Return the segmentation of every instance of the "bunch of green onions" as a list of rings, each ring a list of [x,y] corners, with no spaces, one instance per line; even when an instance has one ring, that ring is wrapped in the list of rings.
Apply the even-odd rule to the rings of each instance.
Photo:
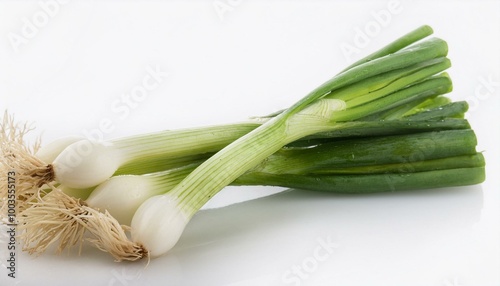
[[[484,158],[476,149],[477,140],[464,115],[467,110],[466,102],[453,102],[443,95],[452,90],[451,80],[444,71],[450,67],[446,42],[436,38],[424,39],[433,32],[429,26],[423,26],[403,36],[387,46],[350,66],[314,90],[288,109],[243,123],[147,134],[101,142],[96,142],[74,137],[64,138],[36,150],[28,150],[20,138],[24,133],[5,117],[1,135],[3,159],[2,167],[20,170],[21,185],[21,227],[26,250],[35,253],[44,252],[49,245],[59,242],[59,250],[82,242],[85,231],[91,233],[94,245],[114,256],[116,260],[132,260],[163,255],[175,245],[188,222],[200,208],[218,192],[228,185],[265,185],[331,192],[360,193],[430,188],[476,184],[484,180]],[[131,238],[124,232],[130,230]]]

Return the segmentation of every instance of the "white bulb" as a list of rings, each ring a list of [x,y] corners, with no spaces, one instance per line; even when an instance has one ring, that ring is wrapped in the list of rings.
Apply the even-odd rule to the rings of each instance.
[[[123,162],[123,156],[111,143],[93,142],[89,140],[80,140],[64,149],[54,161],[53,164],[56,181],[71,188],[86,188],[98,185],[113,175],[114,173]]]
[[[106,210],[121,224],[130,225],[134,214],[142,203],[158,191],[153,178],[145,176],[124,175],[113,177],[101,184],[93,191],[86,201],[91,207],[100,209],[102,211]]]
[[[48,164],[52,163],[61,152],[67,147],[72,144],[76,142],[84,139],[83,137],[71,136],[60,138],[55,140],[50,143],[43,146],[35,153],[36,157]]]
[[[144,202],[139,208],[132,219],[131,230],[132,238],[134,242],[141,243],[149,252],[151,257],[156,257],[165,254],[176,244],[189,220],[189,216],[180,208],[175,198],[167,194],[152,197]]]

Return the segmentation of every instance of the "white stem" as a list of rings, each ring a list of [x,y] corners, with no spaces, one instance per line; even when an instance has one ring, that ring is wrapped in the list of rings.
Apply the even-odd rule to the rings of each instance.
[[[53,163],[54,172],[56,181],[71,188],[86,188],[98,185],[113,175],[113,174],[124,161],[124,157],[121,151],[114,147],[111,143],[97,142],[93,142],[89,140],[82,140],[72,144],[63,150],[56,158]]]
[[[96,208],[102,211],[106,210],[121,224],[130,225],[134,214],[141,204],[150,197],[162,192],[162,188],[153,177],[149,176],[126,175],[122,176],[113,177],[101,184],[94,190],[86,201],[89,206]]]
[[[94,187],[86,188],[82,189],[78,188],[71,188],[63,185],[59,185],[57,188],[61,190],[64,193],[74,198],[79,199],[86,200],[92,192],[94,189]]]
[[[176,198],[168,194],[151,197],[139,207],[132,220],[131,229],[132,240],[143,245],[148,250],[151,257],[156,257],[166,253],[176,244],[189,220],[189,215],[185,213],[179,205]]]
[[[83,137],[73,136],[70,136],[57,139],[48,144],[43,146],[36,152],[35,156],[44,162],[48,164],[52,163],[56,158],[65,148],[74,143],[84,139]]]
[[[48,145],[39,153],[43,162],[49,164],[53,162],[52,167],[46,166],[41,167],[37,174],[42,184],[55,179],[57,182],[72,188],[86,188],[98,185],[113,175],[120,168],[132,173],[140,173],[146,170],[150,173],[158,171],[158,166],[163,166],[163,163],[171,159],[175,161],[183,157],[196,156],[218,151],[241,136],[260,126],[259,122],[242,123],[171,131],[164,131],[134,136],[101,142],[93,142],[85,139],[81,140],[66,138],[58,140]]]
[[[196,164],[190,166],[144,175],[121,175],[112,177],[101,184],[94,190],[86,201],[89,206],[100,209],[102,211],[106,210],[122,224],[126,225],[130,225],[133,216],[141,204],[149,198],[156,195],[164,194],[172,189],[196,167]]]

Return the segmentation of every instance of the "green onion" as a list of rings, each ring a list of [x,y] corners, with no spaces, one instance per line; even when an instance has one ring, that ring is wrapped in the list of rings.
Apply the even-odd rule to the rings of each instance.
[[[283,174],[255,173],[250,177],[243,177],[235,181],[234,185],[261,185],[263,181],[268,185],[281,186],[306,190],[323,191],[339,193],[367,193],[437,188],[470,185],[478,184],[484,181],[485,177],[485,171],[484,167],[466,167],[464,168],[435,170],[431,171],[400,173],[372,174],[366,174],[320,175],[305,175]]]
[[[82,140],[74,143],[63,150],[51,164],[46,165],[41,162],[34,162],[32,169],[25,180],[36,186],[40,186],[54,181],[73,188],[87,188],[97,185],[113,175],[122,166],[126,167],[134,164],[134,160],[161,156],[165,158],[179,157],[184,156],[188,151],[192,156],[196,149],[201,153],[216,151],[241,136],[241,129],[247,128],[247,132],[257,127],[251,123],[247,125],[225,126],[208,132],[195,143],[191,140],[187,140],[196,130],[181,132],[163,132],[142,136],[138,136],[110,142],[92,142],[88,140]],[[393,92],[406,85],[410,86],[384,99],[380,104],[384,104],[386,109],[404,103],[403,96],[406,102],[419,97],[436,95],[447,92],[451,87],[451,83],[443,81],[444,77],[411,87],[411,84],[434,72],[444,70],[449,64],[445,58],[439,63],[439,58],[445,57],[447,52],[447,46],[445,42],[439,39],[430,39],[389,55],[366,62],[340,74],[324,84],[279,116],[281,120],[276,121],[286,121],[289,116],[295,114],[295,118],[301,118],[299,111],[322,97],[334,99],[337,92],[341,95],[340,89],[350,85],[357,86],[363,86],[363,80],[385,73],[418,65],[429,66],[422,75],[417,71],[392,84],[378,92],[376,96],[362,97],[365,104],[352,111],[336,114],[336,121],[349,121],[343,115],[349,114],[357,119],[362,113],[364,117],[376,111],[377,99]],[[311,112],[313,108],[322,108],[337,104],[337,108],[345,105],[338,105],[339,101],[322,101],[323,105],[316,101],[316,107],[309,106]],[[395,47],[404,48],[407,42],[407,38],[396,42]],[[415,33],[424,34],[429,31],[428,27],[423,27]],[[318,132],[329,129],[325,126],[321,126]],[[303,136],[297,134],[291,141],[298,139]],[[424,88],[433,88],[425,93]],[[168,140],[171,144],[163,144]]]
[[[343,71],[349,70],[354,67],[372,60],[383,57],[387,55],[392,54],[426,37],[431,35],[433,33],[433,29],[427,25],[423,25],[412,31],[404,35],[391,43],[371,54],[359,60],[347,67]]]
[[[290,145],[295,145],[300,146],[306,144],[305,142],[315,139],[322,142],[330,138],[362,137],[388,135],[407,134],[429,131],[433,131],[463,129],[467,129],[471,127],[467,120],[463,119],[446,118],[438,121],[434,120],[416,121],[401,120],[379,121],[357,121],[338,123],[335,129],[331,131],[323,132],[306,137],[299,141],[295,141]]]
[[[136,173],[145,165],[151,165],[153,161],[162,168],[168,164],[172,167],[184,164],[188,161],[207,158],[204,154],[218,151],[236,139],[261,125],[257,123],[244,123],[175,131],[168,131],[136,136],[103,142],[94,142],[76,137],[64,138],[46,146],[38,151],[36,156],[49,165],[40,165],[35,168],[36,172],[34,185],[40,186],[54,180],[70,188],[88,188],[99,184],[114,174]],[[394,102],[404,96],[408,102],[414,97],[431,96],[448,91],[451,85],[450,81],[440,81],[436,78],[410,87],[386,97],[384,100]],[[371,105],[363,105],[353,110],[349,114],[359,113],[364,115],[372,109]],[[337,116],[342,120],[344,113],[340,112]],[[192,156],[190,159],[185,156]],[[387,104],[388,109],[391,104]]]
[[[428,160],[464,155],[472,155],[476,153],[475,148],[477,144],[476,136],[471,129],[455,130],[436,132],[430,132],[407,135],[387,136],[363,138],[328,142],[315,147],[303,149],[283,149],[268,158],[261,164],[252,170],[279,174],[284,173],[292,173],[301,174],[314,173],[326,168],[330,170],[332,166],[338,169],[361,166],[390,164],[395,163]]]
[[[182,164],[184,157],[188,155],[193,156],[192,161],[196,155],[211,152],[215,152],[260,125],[259,123],[241,123],[237,124],[172,131],[167,131],[135,136],[102,142],[95,142],[85,139],[77,140],[73,138],[60,140],[48,145],[37,152],[36,156],[40,156],[30,169],[32,169],[23,180],[37,187],[54,181],[72,188],[88,188],[98,185],[114,174],[127,170],[132,172],[146,162],[150,157],[162,162],[171,161],[171,165],[177,162]],[[25,162],[31,162],[32,158],[25,158],[29,155],[24,154]],[[39,159],[48,160],[44,162]]]
[[[117,142],[131,144],[137,138],[150,138],[154,140],[161,136],[165,138],[166,142],[172,141],[173,147],[164,145],[165,155],[158,151],[157,156],[137,157],[121,166],[113,175],[138,174],[146,174],[176,168],[195,163],[199,164],[214,154],[223,143],[214,143],[212,135],[214,130],[222,133],[228,125],[182,130],[167,131],[113,140]],[[338,122],[332,131],[315,134],[289,144],[289,146],[311,146],[334,138],[400,134],[406,134],[416,132],[471,128],[466,120],[460,119],[447,119],[436,121],[406,121],[402,120],[382,121],[366,121]],[[34,157],[27,157],[26,162],[30,163],[34,162],[43,167],[47,163],[52,164],[62,151],[71,144],[84,140],[79,137],[67,137],[55,141],[39,148]],[[246,123],[229,125],[230,134],[223,136],[227,140],[226,145],[230,143],[231,137],[242,136],[262,124],[258,121],[250,124]],[[7,150],[2,153],[19,154],[15,157],[3,156],[2,159],[14,158],[14,169],[19,170],[25,166],[19,164],[24,162],[16,158],[25,158],[24,154],[29,153],[18,143],[16,148],[21,150],[15,151],[12,145],[17,145],[15,140],[4,139],[3,142],[11,142],[2,146],[12,146]],[[36,190],[28,184],[21,184],[22,188],[18,188],[18,206],[22,209],[29,206],[30,198],[37,198]],[[85,199],[94,187],[84,188],[76,188],[65,185],[58,185],[64,192],[75,197]],[[203,144],[213,144],[210,149],[191,148],[193,144],[188,144],[182,147],[182,142],[199,142]],[[436,113],[440,118],[446,116],[441,112],[446,112],[446,108]],[[221,142],[219,136],[214,142]],[[32,169],[25,172],[30,174]],[[42,171],[47,169],[42,167]],[[2,197],[6,196],[2,192]],[[8,161],[5,165],[9,165]]]
[[[410,165],[413,172],[485,166],[481,154],[475,154],[476,138],[474,132],[469,129],[463,130],[419,133],[415,134],[354,139],[330,142],[310,148],[284,148],[272,155],[255,167],[241,176],[232,183],[239,184],[246,182],[257,183],[261,185],[274,185],[274,181],[256,181],[253,174],[267,174],[271,175],[290,174],[300,175],[349,174],[354,173],[361,174],[384,173],[391,172],[395,173],[406,172]],[[92,207],[109,211],[121,224],[129,225],[133,215],[142,202],[150,197],[169,192],[192,171],[200,164],[192,164],[183,167],[156,173],[138,176],[129,175],[113,177],[97,187],[91,194],[86,203]],[[419,184],[413,187],[418,188]]]
[[[146,134],[100,142],[61,140],[42,149],[34,156],[14,143],[1,150],[18,151],[22,156],[10,156],[4,165],[13,166],[24,159],[22,185],[44,190],[31,192],[31,206],[22,212],[22,231],[27,251],[39,253],[56,241],[60,241],[59,250],[82,241],[84,233],[88,232],[94,245],[111,254],[118,260],[131,260],[162,255],[174,246],[191,218],[208,200],[227,185],[272,185],[323,191],[360,193],[441,187],[479,183],[484,179],[484,157],[474,149],[478,141],[463,114],[468,110],[465,102],[453,102],[443,95],[452,90],[452,83],[445,70],[451,66],[447,53],[448,48],[445,41],[435,38],[423,39],[433,32],[429,26],[422,26],[347,68],[311,92],[289,108],[246,123]],[[130,228],[122,229],[120,223],[131,224]],[[132,241],[128,240],[125,230],[130,230]],[[74,197],[87,198],[85,202]]]
[[[442,158],[425,160],[423,161],[409,161],[401,160],[401,162],[395,163],[388,163],[381,165],[363,165],[350,167],[340,168],[335,167],[331,168],[325,168],[315,171],[314,174],[322,175],[325,174],[378,174],[408,172],[419,172],[437,170],[452,169],[461,168],[482,167],[484,166],[484,159],[482,153],[477,153],[472,155],[466,155]],[[414,186],[413,189],[419,189],[419,186]]]
[[[151,197],[140,206],[132,219],[131,230],[133,240],[143,246],[152,257],[162,255],[174,246],[191,217],[216,193],[285,145],[306,136],[330,130],[340,121],[352,121],[382,110],[398,106],[416,98],[435,96],[448,92],[451,88],[450,80],[446,75],[434,77],[421,83],[406,83],[410,85],[399,91],[391,92],[385,96],[374,98],[362,105],[348,109],[344,101],[335,98],[335,91],[350,84],[355,84],[365,79],[385,72],[410,66],[425,61],[446,56],[447,46],[445,42],[439,39],[429,39],[411,47],[383,57],[372,60],[354,67],[336,76],[322,85],[291,107],[246,135],[238,139],[211,157],[192,172],[168,194]],[[321,99],[328,94],[328,99]]]
[[[459,118],[463,118],[465,113],[468,109],[468,104],[463,101],[455,102],[449,103],[445,105],[433,108],[417,113],[404,117],[409,120],[423,120],[434,119],[453,118],[451,117]]]
[[[444,57],[442,57],[413,65],[402,69],[393,70],[364,80],[358,84],[345,87],[331,94],[332,97],[346,101],[347,107],[354,107],[369,102],[405,87],[411,84],[427,78],[445,70],[451,66],[450,60]]]

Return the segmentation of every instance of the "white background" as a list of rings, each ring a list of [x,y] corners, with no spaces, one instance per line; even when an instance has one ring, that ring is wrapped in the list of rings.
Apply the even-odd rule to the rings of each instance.
[[[454,81],[453,99],[470,101],[472,107],[468,117],[479,138],[479,150],[485,150],[488,180],[482,185],[447,189],[361,196],[335,195],[292,190],[265,197],[282,190],[274,188],[228,188],[215,197],[192,221],[178,244],[168,255],[151,261],[147,267],[142,263],[114,263],[111,258],[93,249],[85,249],[81,256],[47,253],[37,258],[18,252],[18,278],[10,279],[5,268],[0,268],[0,285],[221,285],[372,285],[481,286],[500,285],[499,139],[500,105],[500,1],[291,1],[210,0],[177,2],[94,1],[61,3],[50,1],[0,2],[0,110],[8,109],[20,121],[36,122],[36,134],[43,134],[44,143],[61,136],[89,134],[109,138],[152,131],[239,121],[253,115],[263,115],[288,106],[350,63],[422,24],[432,25],[437,36],[448,40],[453,67],[449,71]],[[123,97],[139,89],[152,68],[161,71],[160,79],[144,96],[127,103]],[[369,34],[362,43],[354,39],[367,29]],[[304,266],[302,277],[292,275],[292,270]],[[341,48],[349,45],[357,50],[347,55]],[[1,245],[2,265],[6,262],[5,245]],[[325,241],[333,241],[331,250],[321,248]],[[318,251],[323,251],[321,262],[313,255]],[[109,126],[102,129],[103,119]]]

